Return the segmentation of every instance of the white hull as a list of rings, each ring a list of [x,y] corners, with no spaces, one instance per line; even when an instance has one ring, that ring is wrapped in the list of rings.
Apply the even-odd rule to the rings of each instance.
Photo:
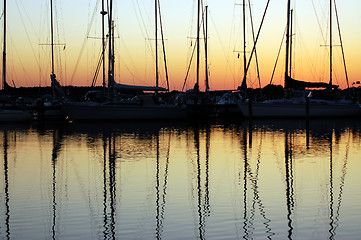
[[[111,104],[109,105],[92,103],[94,104],[86,103],[69,103],[63,105],[63,109],[66,115],[71,119],[77,121],[107,120],[158,120],[183,119],[187,118],[187,114],[185,109],[181,107],[173,105],[148,105],[126,104]]]
[[[270,101],[268,102],[258,102],[252,103],[252,117],[259,118],[286,118],[307,117],[311,117],[315,118],[320,117],[352,117],[361,116],[361,108],[359,104],[348,102],[319,101],[310,101],[309,106],[308,113],[307,115],[307,110],[306,103],[299,102],[297,103],[290,101]],[[246,117],[250,117],[250,111],[248,102],[238,102],[237,104],[242,113]]]
[[[23,122],[30,121],[32,118],[30,112],[21,110],[0,110],[0,122],[7,122],[11,123],[14,122]]]

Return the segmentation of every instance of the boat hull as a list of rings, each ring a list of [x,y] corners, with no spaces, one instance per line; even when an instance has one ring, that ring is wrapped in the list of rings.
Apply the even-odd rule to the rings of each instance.
[[[313,118],[332,117],[354,117],[361,116],[361,108],[359,104],[355,103],[339,103],[330,101],[329,103],[323,102],[310,102],[308,106],[304,103],[278,102],[256,102],[251,104],[251,105],[247,102],[238,102],[237,104],[244,117],[265,118],[302,118],[309,117]]]
[[[71,120],[80,121],[108,120],[153,120],[162,119],[166,120],[175,119],[183,119],[187,118],[187,114],[185,109],[181,107],[173,105],[152,105],[148,106],[144,105],[128,104],[112,105],[79,103],[77,104],[67,104],[63,105],[63,110]]]
[[[15,122],[26,122],[31,120],[32,118],[30,112],[21,110],[0,110],[0,122],[6,122],[10,123]]]

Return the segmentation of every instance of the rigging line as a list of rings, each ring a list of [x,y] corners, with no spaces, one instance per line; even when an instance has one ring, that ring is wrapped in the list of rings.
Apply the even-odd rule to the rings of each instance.
[[[141,30],[142,34],[145,39],[149,39],[149,33],[148,33],[146,25],[142,14],[140,5],[138,0],[136,0],[136,2],[137,6],[135,6],[134,0],[133,1],[133,6],[136,13],[137,13],[136,16],[138,23],[139,26]],[[151,54],[155,57],[155,54],[152,48],[152,46],[147,40],[147,46]],[[143,24],[143,28],[142,26]]]
[[[261,97],[262,95],[262,90],[260,74],[259,68],[259,64],[257,51],[255,48],[255,56],[257,68],[257,73],[259,82],[260,92]],[[250,17],[251,27],[253,40],[254,44],[255,42],[254,27],[253,20],[251,4],[251,2],[252,1],[248,0],[249,5],[249,9]]]
[[[189,64],[188,66],[186,75],[182,89],[182,91],[183,91],[186,84],[186,83],[190,70],[193,58],[197,48],[197,44],[195,44],[191,55],[191,60],[190,58]],[[201,22],[200,21],[200,26],[202,26],[203,22],[203,18]]]
[[[167,63],[166,52],[165,47],[163,27],[161,11],[160,6],[160,1],[158,0],[159,16],[159,18],[161,30],[162,41],[163,53],[165,68],[166,78],[167,84],[167,88],[169,92],[170,87],[169,82],[168,70]]]
[[[129,49],[128,49],[126,44],[124,40],[124,38],[121,38],[122,43],[128,56],[128,60],[129,60],[134,69],[136,69],[136,72],[140,72],[139,71],[137,68],[137,66],[134,61],[132,57],[131,56]],[[143,83],[147,83],[139,77],[135,75],[135,74],[131,69],[126,63],[124,59],[125,58],[120,57],[119,58],[124,65],[127,70],[132,76],[134,78]]]
[[[80,52],[77,60],[70,80],[69,85],[71,85],[74,79],[74,78],[79,66],[81,58],[82,58],[85,48],[86,43],[87,41],[87,37],[89,34],[92,26],[94,22],[98,7],[99,7],[100,0],[97,0],[96,4],[95,5],[91,20],[84,38]]]
[[[94,74],[92,82],[91,87],[94,87],[96,83],[99,73],[103,63],[103,52],[101,52],[98,62],[95,73]]]
[[[141,9],[143,8],[141,8],[138,0],[136,0],[136,6],[134,0],[133,2],[133,6],[136,13],[136,17],[138,22],[139,27],[140,27],[143,38],[148,40],[149,39],[150,39],[148,31],[148,26],[147,28],[145,22]],[[146,50],[147,48],[149,52],[153,59],[155,59],[155,49],[154,51],[152,44],[149,42],[151,41],[146,41]],[[136,64],[133,63],[134,68],[136,68]],[[139,72],[138,69],[137,72]],[[141,79],[139,78],[138,78],[139,80]],[[129,70],[130,72],[130,69]]]
[[[205,6],[205,8],[203,8],[203,0],[202,2],[202,9],[204,9],[202,16],[203,22],[203,29],[204,43],[205,61],[205,91],[208,92],[210,88],[209,83],[210,72],[209,65],[209,61],[208,57],[209,57],[208,53],[209,49],[208,40],[208,15],[209,11],[208,9],[208,5]]]
[[[342,54],[344,67],[346,80],[347,82],[348,89],[350,88],[349,83],[349,81],[347,69],[345,57],[343,43],[341,33],[340,25],[339,20],[338,13],[336,5],[336,0],[334,0],[334,4],[336,16],[336,18],[338,29],[340,42]]]
[[[193,58],[195,53],[196,47],[196,45],[194,45],[193,49],[189,63],[186,74],[184,82],[182,89],[183,92],[188,78],[188,77],[192,63]]]
[[[321,34],[321,35],[323,39],[323,43],[324,41],[325,45],[327,44],[327,40],[324,33],[323,32],[320,20],[317,13],[316,8],[314,4],[314,0],[312,0],[312,4],[313,8],[317,21]]]
[[[142,29],[142,25],[139,23],[142,22],[143,24],[145,26],[145,22],[140,10],[141,8],[138,0],[136,0],[137,6],[135,4],[133,0],[133,6],[136,13],[137,20],[143,36],[145,39],[147,35],[148,37],[148,33],[146,29],[147,28],[144,27],[145,30]],[[135,68],[137,73],[138,72],[140,71],[137,69],[137,66],[132,58],[129,50],[126,45],[124,41],[124,38],[121,38],[122,44],[125,49],[132,66],[133,66],[134,70]],[[124,65],[124,66],[133,78],[134,78],[138,81],[145,83],[147,83],[145,81],[135,75],[128,66],[124,60],[120,56],[119,58]],[[152,52],[152,48],[150,44],[148,42],[147,46],[152,55],[154,56],[154,53]],[[139,18],[138,14],[140,15],[140,20]],[[146,32],[146,34],[143,33]]]
[[[26,77],[32,82],[33,85],[34,83],[31,78],[29,73],[27,71],[23,63],[22,58],[21,58],[19,53],[17,49],[15,48],[14,47],[15,51],[15,52],[17,56],[23,71],[24,72]],[[18,71],[12,71],[15,73]]]
[[[31,42],[29,34],[27,29],[26,29],[24,20],[19,7],[18,2],[19,1],[15,0],[16,5],[19,12],[20,18],[23,25],[24,29],[25,32],[31,49],[34,56],[36,62],[39,68],[41,76],[44,78],[45,78],[45,74],[42,70],[40,63],[37,57],[36,56],[35,51],[32,43]],[[39,37],[37,35],[37,37],[39,41]],[[31,21],[27,20],[31,23]],[[32,24],[31,25],[32,27]],[[34,32],[35,34],[35,31]]]
[[[236,77],[234,71],[230,66],[229,61],[230,56],[226,53],[228,52],[229,54],[229,49],[231,49],[231,45],[235,46],[235,43],[232,44],[232,39],[236,39],[232,37],[229,38],[228,47],[228,51],[226,51],[224,46],[221,43],[223,51],[223,52],[226,58],[227,67],[226,70],[229,69],[233,78],[233,85],[235,88],[236,82]],[[232,21],[231,26],[233,26],[233,29],[229,30],[231,31],[230,33],[231,37],[234,33],[235,36],[236,26],[235,19],[236,1],[235,2],[233,10]],[[218,28],[214,28],[216,29],[217,36],[220,41],[220,35],[217,29]],[[214,25],[215,25],[215,21],[214,20],[211,15],[211,17],[213,24]]]
[[[108,37],[104,43],[105,47],[104,48],[104,53],[102,49],[100,55],[98,62],[95,73],[94,74],[94,75],[91,87],[94,87],[96,83],[98,76],[102,66],[103,66],[103,62],[105,51],[107,50],[108,40],[109,40]]]
[[[193,38],[189,38],[190,40],[190,46],[188,50],[189,50],[191,51],[187,52],[187,56],[185,65],[186,63],[187,65],[189,60],[193,58],[193,54],[192,50],[189,49],[191,49],[192,45],[193,47]],[[189,22],[190,25],[188,27],[188,36],[192,36],[193,29],[194,23],[194,16],[192,15],[190,16],[191,18]],[[193,3],[191,13],[194,13],[195,11],[196,6],[195,5],[196,1],[194,0]]]
[[[299,45],[302,49],[303,50],[303,54],[302,55],[304,59],[308,59],[310,60],[306,60],[306,65],[309,66],[311,72],[313,77],[318,76],[320,76],[319,71],[316,69],[317,67],[315,63],[315,62],[319,61],[317,59],[316,52],[313,52],[314,54],[312,58],[311,55],[308,49],[305,44],[305,41],[301,32],[299,32],[298,35],[297,35],[300,43]]]
[[[201,27],[203,31],[203,36],[205,55],[206,56],[205,59],[206,79],[207,77],[208,72],[207,59],[207,37],[206,22],[205,15],[207,10],[206,9],[203,4],[203,1],[201,1],[201,9],[202,9],[201,13],[202,23]],[[207,89],[207,86],[206,87]]]
[[[37,33],[35,29],[33,24],[32,23],[31,19],[27,13],[26,9],[23,4],[22,2],[21,4],[23,11],[23,13],[24,11],[27,18],[27,23],[29,23],[32,29],[34,34],[35,34],[38,41],[40,41],[40,38]],[[18,0],[15,0],[19,13],[20,17],[22,18],[22,16],[20,12],[20,9],[18,5]],[[22,22],[24,22],[23,19],[22,20]]]
[[[269,6],[270,0],[268,0],[266,6],[261,22],[257,35],[256,39],[255,40],[253,48],[250,56],[249,59],[246,70],[247,73],[254,53],[255,52],[256,44],[258,40],[260,34],[264,21]],[[241,82],[245,82],[246,80],[246,76],[245,74],[243,81]]]
[[[141,79],[134,74],[130,69],[126,63],[121,57],[120,60],[123,64],[126,69],[134,79],[141,81]],[[143,80],[142,82],[144,82]]]
[[[284,31],[284,32],[281,42],[279,50],[277,56],[275,64],[273,70],[270,81],[269,85],[270,83],[271,85],[275,74],[275,71],[278,64],[278,62],[282,48],[282,44],[283,45],[286,34],[287,26]]]
[[[60,37],[60,33],[59,29],[61,28],[64,37],[63,37],[65,43],[65,36],[64,36],[65,32],[64,25],[62,25],[62,28],[59,24],[59,22],[64,22],[64,19],[62,13],[63,12],[61,2],[59,5],[60,10],[58,10],[58,4],[55,4],[54,9],[55,7],[55,22],[56,26],[55,26],[57,38],[57,42],[59,42]],[[57,69],[58,74],[62,76],[63,80],[63,82],[66,76],[64,71],[63,73],[63,63],[61,54],[61,48],[58,48],[57,50],[58,52],[57,57],[58,71]],[[60,19],[61,19],[61,21],[57,20]],[[62,49],[65,50],[65,48]],[[57,79],[58,81],[60,80],[58,79]],[[65,66],[66,68],[66,63]],[[65,72],[65,67],[64,70]],[[57,2],[56,0],[55,2]],[[56,45],[55,43],[54,45]]]

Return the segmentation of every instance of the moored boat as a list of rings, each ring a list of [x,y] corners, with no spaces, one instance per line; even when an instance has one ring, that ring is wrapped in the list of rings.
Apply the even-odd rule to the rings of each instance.
[[[293,11],[290,8],[290,0],[288,0],[287,14],[286,61],[285,68],[284,89],[286,94],[286,98],[259,102],[253,102],[252,99],[246,99],[244,98],[238,101],[237,104],[244,117],[267,118],[281,118],[304,117],[352,117],[361,116],[361,108],[360,104],[352,100],[349,100],[336,98],[334,93],[338,87],[332,83],[332,30],[332,13],[330,19],[330,79],[329,83],[316,82],[308,82],[296,80],[291,77],[291,65],[292,61],[290,60],[292,45],[291,47],[292,28],[290,19]],[[319,89],[322,88],[326,90],[321,91],[314,91],[314,93],[322,92],[327,93],[328,97],[324,98],[317,97],[313,99],[313,89]],[[347,82],[348,84],[348,79],[344,55],[343,57]],[[292,96],[294,92],[300,93],[304,96]],[[343,55],[343,48],[340,34],[340,40]],[[330,0],[330,5],[332,8],[332,0]],[[241,85],[246,85],[244,81]],[[329,12],[333,12],[331,8]]]
[[[361,116],[361,109],[360,104],[349,101],[338,101],[315,99],[309,99],[309,103],[307,105],[307,99],[282,99],[278,100],[272,100],[260,102],[249,102],[248,100],[243,102],[239,101],[237,104],[242,113],[245,117],[262,118],[304,118],[309,117],[313,118],[330,117],[354,117]]]
[[[3,109],[1,110],[0,111],[0,122],[3,123],[26,122],[29,121],[31,121],[32,117],[31,113],[29,111],[23,110],[9,110]]]

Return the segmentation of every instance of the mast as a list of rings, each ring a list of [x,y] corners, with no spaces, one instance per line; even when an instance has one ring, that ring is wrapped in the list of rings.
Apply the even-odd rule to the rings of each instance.
[[[246,72],[247,72],[250,66],[253,55],[256,51],[256,47],[261,30],[266,16],[267,11],[269,6],[270,0],[268,0],[262,18],[259,29],[258,30],[256,37],[254,41],[253,47],[250,55],[249,60],[246,67]],[[244,76],[241,86],[238,87],[238,90],[245,92],[246,92],[247,88],[246,78],[245,77],[247,76]]]
[[[54,98],[55,96],[55,86],[56,76],[54,72],[54,32],[53,27],[54,29],[53,22],[53,2],[54,1],[50,0],[51,20],[51,59],[52,69],[50,77],[51,79],[51,85],[53,96]]]
[[[6,13],[6,0],[4,0],[4,31],[3,49],[3,88],[4,90],[7,83],[6,82],[6,25],[7,27],[6,20],[7,20]]]
[[[107,13],[104,8],[104,0],[102,0],[102,9],[101,13],[102,17],[102,54],[103,70],[103,84],[102,82],[103,90],[103,94],[105,94],[105,16]]]
[[[244,75],[244,79],[246,82],[247,68],[246,51],[246,4],[245,0],[243,0],[243,5],[242,9],[243,11],[243,55]]]
[[[246,96],[247,92],[247,73],[248,69],[246,57],[246,4],[245,0],[243,0],[242,6],[243,22],[243,68],[244,72],[243,79],[241,85],[238,89],[241,91],[243,96]],[[251,58],[250,60],[249,64],[251,62]],[[256,44],[256,41],[253,43]]]
[[[252,13],[251,0],[248,0],[249,11],[251,27],[252,33],[253,43],[255,43],[256,42],[255,37],[254,26]],[[256,64],[257,74],[259,82],[260,91],[260,95],[262,98],[262,90],[261,79],[260,75],[259,66],[258,55],[256,49],[255,50],[255,56]]]
[[[290,75],[288,76],[292,77],[292,55],[293,39],[293,9],[291,9],[290,16],[291,14],[290,19],[290,60],[289,65],[290,63],[289,71]]]
[[[209,92],[209,86],[208,69],[208,6],[209,5],[205,6],[205,26],[206,24],[205,33],[205,65],[206,83],[206,92]]]
[[[158,1],[159,18],[160,29],[161,33],[162,46],[163,50],[163,55],[165,71],[167,84],[167,90],[168,92],[170,88],[169,84],[169,80],[167,64],[166,52],[165,48],[164,39],[163,26],[162,21],[162,17],[161,13],[159,0]],[[158,75],[159,77],[159,74]]]
[[[113,2],[114,1],[110,0],[109,11],[108,21],[109,33],[109,41],[108,39],[109,47],[109,56],[108,79],[108,85],[110,97],[114,96],[113,95],[114,77],[114,48],[113,50],[114,44],[114,38],[113,40],[114,35],[113,30],[114,32],[113,25]]]
[[[286,80],[289,75],[289,63],[290,45],[290,11],[291,13],[290,6],[290,0],[288,0],[287,3],[287,19],[286,36],[286,47],[285,70],[285,88],[287,88],[287,82]]]
[[[197,17],[197,37],[196,41],[197,47],[197,71],[196,82],[198,89],[199,87],[199,71],[200,53],[200,48],[199,44],[200,36],[200,16],[201,0],[198,0]]]
[[[156,86],[158,89],[159,83],[159,78],[158,61],[158,0],[155,0],[155,52],[156,70]],[[159,91],[156,91],[156,95],[158,92]]]
[[[332,79],[333,69],[332,71],[333,65],[333,48],[332,44],[333,46],[332,37],[332,0],[330,0],[330,80],[329,84],[331,88],[332,84],[332,80],[334,79]]]

